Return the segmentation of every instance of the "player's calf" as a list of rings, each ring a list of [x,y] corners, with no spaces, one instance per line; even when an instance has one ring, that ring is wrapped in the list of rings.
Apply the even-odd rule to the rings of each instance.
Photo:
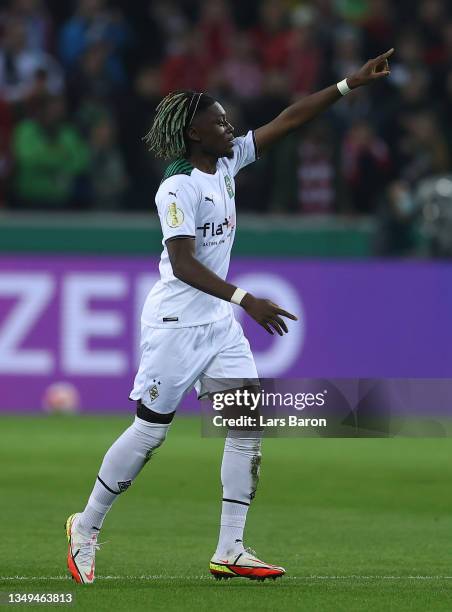
[[[143,467],[149,460],[154,452],[164,441],[173,415],[166,415],[167,422],[157,422],[147,421],[137,416],[134,422],[114,443],[107,452],[104,459],[87,504],[83,512],[71,515],[67,520],[65,527],[69,545],[67,563],[71,575],[77,582],[85,584],[94,582],[95,554],[99,546],[97,538],[106,515],[119,495],[127,490]]]

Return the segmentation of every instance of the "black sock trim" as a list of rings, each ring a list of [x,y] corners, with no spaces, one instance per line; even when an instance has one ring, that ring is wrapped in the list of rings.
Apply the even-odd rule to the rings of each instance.
[[[106,484],[99,476],[97,476],[97,480],[110,492],[116,495],[118,495],[122,492],[118,491],[118,492],[113,490],[109,487]]]
[[[221,500],[225,502],[240,504],[241,505],[249,506],[250,505],[249,503],[236,500],[224,498]]]

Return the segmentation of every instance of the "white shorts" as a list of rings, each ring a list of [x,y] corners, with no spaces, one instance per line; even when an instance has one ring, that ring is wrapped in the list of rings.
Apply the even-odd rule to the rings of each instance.
[[[258,384],[258,374],[248,340],[244,335],[241,325],[231,316],[209,324],[191,327],[164,329],[142,325],[141,336],[141,360],[130,397],[134,400],[141,400],[142,404],[156,412],[166,414],[175,411],[186,393],[195,387],[199,397],[216,390],[220,390],[222,381],[231,380],[235,385],[223,388],[236,388],[252,384]]]

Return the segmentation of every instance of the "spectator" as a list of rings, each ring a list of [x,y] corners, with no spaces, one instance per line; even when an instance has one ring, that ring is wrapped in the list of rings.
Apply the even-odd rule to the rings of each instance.
[[[90,44],[81,56],[79,64],[73,71],[69,79],[68,84],[69,101],[72,110],[76,110],[80,105],[81,101],[87,97],[94,98],[101,101],[108,106],[115,107],[118,102],[117,97],[121,90],[120,86],[115,80],[110,70],[111,65],[108,61],[109,51],[105,43],[99,42]]]
[[[419,67],[418,68],[407,71],[405,81],[400,88],[398,103],[398,109],[395,108],[394,111],[400,110],[404,111],[424,110],[433,104],[429,97],[429,91],[431,82],[428,73],[423,69]]]
[[[361,39],[360,32],[356,29],[349,27],[344,27],[339,29],[335,37],[334,44],[334,58],[332,65],[334,80],[338,81],[343,79],[345,75],[355,72],[363,63],[361,52]]]
[[[331,109],[331,114],[336,125],[336,128],[342,137],[351,128],[353,124],[360,120],[369,121],[369,118],[378,114],[381,109],[375,108],[372,97],[366,89],[362,91],[353,91]],[[383,102],[380,104],[383,106]]]
[[[229,56],[230,48],[235,36],[235,28],[230,13],[230,8],[226,0],[209,0],[211,1],[201,3],[200,28],[203,34],[206,50],[213,62],[218,63],[223,61]]]
[[[452,66],[452,21],[448,21],[442,29],[442,34],[444,42],[444,63],[449,66]]]
[[[403,181],[396,180],[389,184],[388,188],[379,204],[378,213],[378,228],[376,240],[376,251],[379,255],[388,256],[407,256],[413,254],[416,246],[415,223],[417,211],[415,201],[409,185]]]
[[[388,0],[370,0],[367,14],[364,18],[362,23],[363,35],[363,41],[366,57],[373,57],[380,54],[383,49],[391,48],[394,44],[395,33],[394,24],[394,14],[393,3]]]
[[[421,0],[419,4],[418,15],[422,35],[424,43],[425,53],[425,60],[428,65],[432,67],[442,62],[444,58],[444,46],[443,41],[438,34],[440,32],[447,15],[445,3],[441,0]]]
[[[181,40],[178,52],[167,58],[162,67],[162,94],[165,95],[171,91],[182,89],[192,89],[198,91],[204,91],[207,87],[210,71],[213,66],[212,60],[206,52],[204,41],[202,34],[199,30],[191,30],[186,33]]]
[[[231,46],[231,54],[222,67],[223,82],[237,98],[248,99],[257,97],[261,93],[263,80],[263,72],[257,60],[255,51],[249,37],[246,33],[240,33],[235,36]]]
[[[260,4],[259,23],[257,27],[251,30],[251,36],[261,62],[265,70],[270,70],[284,67],[286,65],[289,51],[290,37],[290,29],[288,26],[288,12],[283,3],[277,0],[265,0]]]
[[[245,121],[251,128],[256,128],[269,122],[289,104],[290,98],[290,90],[287,75],[277,70],[264,72],[261,95],[247,102],[246,99],[243,103],[243,109],[245,117]]]
[[[238,177],[241,182],[240,188],[243,195],[242,201],[247,210],[254,210],[261,214],[270,210],[287,211],[293,209],[296,194],[294,161],[296,157],[295,149],[291,146],[292,138],[269,150],[263,158],[246,173],[239,173]],[[289,89],[287,76],[283,72],[275,70],[264,73],[264,78],[262,92],[260,96],[243,104],[244,114],[244,125],[251,128],[266,124],[282,111],[289,103]],[[237,126],[237,133],[241,132]]]
[[[16,127],[13,134],[13,150],[16,162],[14,182],[14,193],[17,207],[34,209],[49,208],[59,209],[78,204],[75,200],[77,185],[76,181],[86,173],[89,165],[89,149],[73,126],[65,122],[64,100],[60,97],[50,97],[44,102],[36,119],[27,119],[20,122]]]
[[[311,214],[329,214],[334,213],[337,205],[338,182],[337,161],[337,152],[332,132],[327,121],[313,123],[300,140],[297,147],[298,159],[296,174],[297,178],[297,200],[299,212]]]
[[[322,54],[315,37],[315,31],[311,22],[304,25],[300,25],[294,29],[291,35],[289,45],[287,63],[287,67],[292,91],[297,95],[307,95],[314,92],[318,86],[320,79],[320,74],[322,66]]]
[[[408,113],[402,116],[401,124],[404,128],[397,143],[397,147],[399,175],[412,186],[422,179],[434,174],[446,173],[450,171],[451,156],[443,130],[439,127],[437,118],[432,112],[427,110],[416,113]]]
[[[10,18],[15,18],[22,22],[25,30],[25,37],[26,41],[25,46],[27,50],[34,51],[45,51],[50,52],[53,41],[54,28],[52,20],[42,0],[10,0],[9,9],[5,16],[7,21]]]
[[[185,35],[190,28],[189,22],[180,5],[173,0],[151,0],[149,3],[149,12],[152,22],[161,32],[162,47],[164,52],[164,56],[170,56],[180,54],[180,42],[183,41]]]
[[[269,208],[273,211],[282,212],[289,210],[296,213],[309,214],[331,214],[337,211],[340,199],[340,180],[338,143],[331,123],[324,119],[309,124],[297,134],[287,138],[277,149],[273,160],[274,170],[274,184],[272,190],[270,186],[266,187],[271,193]]]
[[[0,50],[0,95],[9,102],[17,103],[25,100],[35,86],[36,79],[45,74],[45,86],[48,93],[54,95],[61,93],[64,85],[63,73],[57,61],[47,53],[37,50],[27,50],[24,23],[16,19],[12,19],[7,22],[4,35],[2,48]]]
[[[12,118],[9,105],[0,99],[0,208],[4,208],[5,204],[8,180],[10,175],[12,166],[11,147]]]
[[[370,4],[369,0],[335,0],[337,15],[344,20],[357,25],[364,22],[369,14]]]
[[[383,124],[384,135],[392,146],[396,146],[395,143],[404,129],[401,120],[406,114],[421,111],[436,105],[429,98],[430,81],[428,73],[421,67],[405,69],[397,77],[398,95],[390,97],[389,101],[384,101],[382,105],[382,111],[384,115]]]
[[[91,158],[89,169],[89,174],[92,191],[92,206],[97,210],[110,210],[119,209],[123,202],[123,198],[127,184],[127,178],[124,161],[120,150],[117,145],[114,125],[106,114],[98,122],[93,125],[90,136]]]
[[[444,26],[442,30],[442,35],[444,43],[444,53],[443,62],[439,65],[437,67],[433,74],[433,84],[435,93],[438,98],[444,101],[443,104],[449,99],[449,95],[447,83],[448,81],[448,76],[452,71],[452,21],[448,21]]]
[[[450,120],[450,110],[452,107],[452,66],[448,73],[446,73],[444,81],[444,94],[441,99],[442,99],[441,114],[440,113],[441,122],[444,127],[444,134],[447,141],[447,147],[450,154],[452,151],[452,123]]]
[[[352,210],[357,213],[375,213],[380,196],[386,185],[389,175],[389,150],[385,142],[376,135],[369,121],[361,121],[354,124],[346,136],[342,148],[343,170]]]
[[[106,0],[79,0],[77,10],[74,16],[65,23],[61,31],[59,44],[60,54],[66,69],[72,69],[87,49],[95,43],[102,43],[108,50],[108,56],[107,60],[109,73],[114,81],[118,83],[126,83],[126,77],[122,56],[131,40],[129,27],[118,10],[106,9]]]
[[[422,70],[424,65],[423,61],[424,51],[422,38],[416,30],[409,29],[402,32],[396,41],[397,52],[391,67],[391,81],[397,86],[404,86],[410,77],[410,72],[414,70]]]

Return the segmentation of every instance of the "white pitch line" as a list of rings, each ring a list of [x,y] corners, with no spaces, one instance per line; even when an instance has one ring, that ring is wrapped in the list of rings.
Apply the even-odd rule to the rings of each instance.
[[[407,576],[375,575],[341,575],[337,576],[331,575],[312,575],[310,576],[283,576],[283,580],[299,581],[322,580],[326,581],[331,580],[423,580],[451,580],[452,576],[438,576],[412,575]],[[96,577],[97,580],[121,580],[144,581],[175,580],[211,580],[213,576],[203,575],[196,576],[154,575],[130,576],[101,575]],[[60,576],[0,576],[0,581],[43,581],[47,580],[60,581],[71,580],[71,576],[62,575]]]

